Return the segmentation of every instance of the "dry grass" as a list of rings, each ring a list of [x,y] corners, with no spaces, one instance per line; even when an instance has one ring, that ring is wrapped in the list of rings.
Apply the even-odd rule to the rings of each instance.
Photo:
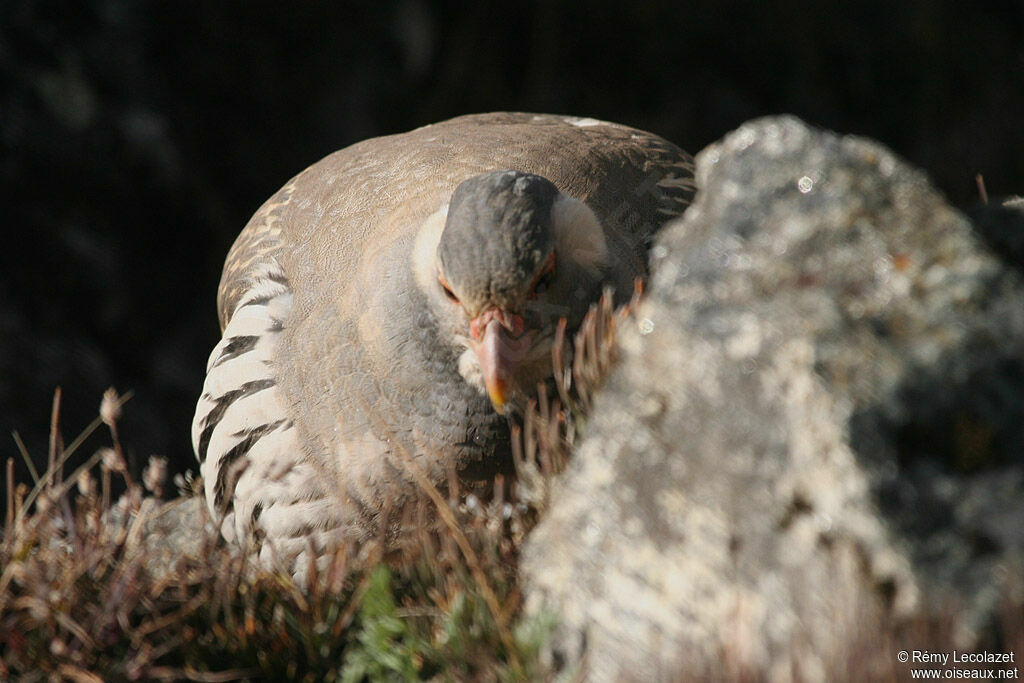
[[[286,680],[355,680],[444,674],[455,679],[528,677],[534,645],[511,630],[521,604],[515,581],[516,556],[533,512],[528,506],[504,500],[506,487],[499,481],[494,500],[485,505],[473,498],[451,507],[444,497],[436,501],[441,515],[419,515],[433,524],[412,529],[400,556],[381,563],[382,551],[372,543],[351,554],[339,552],[331,566],[300,587],[288,576],[265,572],[221,544],[206,522],[205,505],[159,505],[155,496],[131,478],[116,454],[119,449],[112,429],[112,447],[97,455],[70,481],[51,468],[31,490],[23,484],[9,488],[7,523],[0,553],[0,679],[137,680],[233,680],[252,677]],[[168,515],[178,520],[185,534],[168,533],[166,562],[154,563],[150,545]],[[126,493],[111,503],[109,491],[119,477]],[[152,473],[147,479],[151,489],[159,488]],[[99,469],[99,486],[91,472]],[[185,509],[189,517],[174,517]]]
[[[560,343],[555,355],[557,397],[549,399],[545,390],[529,405],[513,436],[517,477],[507,481],[498,476],[487,499],[440,490],[421,476],[421,505],[406,510],[401,552],[376,544],[338,553],[326,571],[313,571],[308,585],[299,586],[288,576],[267,572],[222,545],[207,518],[205,505],[187,500],[163,504],[165,463],[153,459],[139,482],[131,478],[116,431],[124,399],[109,391],[94,422],[68,447],[60,439],[60,396],[55,396],[48,470],[30,486],[13,481],[13,461],[8,461],[6,520],[0,550],[0,679],[129,680],[365,680],[439,677],[452,680],[520,680],[540,677],[537,654],[552,626],[545,618],[523,621],[516,570],[521,543],[549,502],[552,476],[563,468],[593,392],[610,365],[615,325],[620,315],[606,301],[592,310],[576,340],[571,366]],[[65,459],[101,424],[110,431],[110,443],[70,476],[62,475]],[[178,481],[181,495],[192,496],[198,482]]]

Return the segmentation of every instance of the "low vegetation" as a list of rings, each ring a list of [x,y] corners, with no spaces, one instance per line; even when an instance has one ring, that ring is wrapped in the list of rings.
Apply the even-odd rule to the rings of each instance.
[[[298,585],[287,575],[265,571],[221,542],[196,495],[200,482],[177,479],[178,498],[167,503],[166,462],[153,458],[138,482],[126,468],[117,428],[124,398],[108,391],[96,421],[66,448],[59,440],[59,394],[55,404],[49,470],[29,484],[13,482],[13,461],[8,461],[7,504],[0,558],[0,679],[97,681],[117,679],[221,681],[243,679],[342,681],[438,678],[444,680],[519,680],[540,678],[540,651],[554,624],[545,614],[524,619],[516,571],[518,554],[526,535],[547,505],[552,477],[564,464],[593,391],[610,364],[615,325],[620,317],[606,301],[593,310],[575,341],[571,366],[561,340],[555,355],[557,399],[542,391],[512,432],[516,476],[496,479],[486,498],[453,490],[441,491],[424,478],[419,502],[405,511],[401,543],[369,543],[360,548],[340,550],[325,571],[312,571],[307,585]],[[61,475],[65,461],[91,431],[105,424],[111,441],[68,478]]]

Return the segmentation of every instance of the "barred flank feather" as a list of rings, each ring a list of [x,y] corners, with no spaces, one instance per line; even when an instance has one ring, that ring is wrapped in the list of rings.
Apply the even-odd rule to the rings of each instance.
[[[242,544],[267,537],[273,540],[260,553],[269,565],[281,564],[290,569],[307,546],[306,537],[315,528],[322,536],[339,516],[330,514],[331,504],[313,469],[300,461],[302,451],[275,377],[275,347],[292,307],[292,292],[281,270],[268,263],[241,298],[209,360],[206,380],[193,423],[193,446],[200,461],[208,506],[220,523],[225,539]],[[324,539],[314,539],[314,545],[324,545]]]

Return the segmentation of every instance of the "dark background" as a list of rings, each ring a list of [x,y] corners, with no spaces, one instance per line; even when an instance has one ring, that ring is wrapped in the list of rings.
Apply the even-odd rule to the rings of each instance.
[[[875,137],[927,171],[953,203],[965,208],[978,201],[975,174],[982,173],[991,195],[1024,192],[1024,2],[951,1],[779,2],[560,2],[553,0],[486,3],[196,2],[153,0],[0,1],[0,457],[18,457],[10,431],[17,428],[37,460],[43,460],[54,386],[65,388],[64,429],[67,441],[95,416],[103,388],[135,389],[122,425],[126,447],[138,466],[151,453],[167,454],[180,469],[191,464],[190,422],[208,354],[218,337],[214,301],[221,263],[235,235],[261,203],[293,174],[337,148],[370,136],[401,131],[463,113],[504,109],[569,113],[613,120],[658,132],[694,153],[749,118],[788,111],[825,128]],[[94,437],[81,452],[87,456],[107,439]]]

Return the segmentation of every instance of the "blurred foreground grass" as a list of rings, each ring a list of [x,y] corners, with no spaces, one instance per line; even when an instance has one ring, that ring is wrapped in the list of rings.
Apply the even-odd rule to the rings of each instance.
[[[437,501],[447,509],[437,516],[417,511],[419,524],[409,525],[400,553],[372,542],[356,550],[338,550],[327,571],[317,572],[302,587],[286,574],[266,571],[222,544],[209,520],[205,504],[191,492],[197,482],[177,482],[186,488],[175,501],[161,502],[160,462],[152,459],[141,484],[128,475],[116,440],[116,418],[107,420],[114,441],[66,481],[60,477],[60,465],[68,450],[59,448],[53,467],[30,486],[9,481],[4,535],[0,548],[0,680],[231,680],[250,678],[281,680],[344,681],[429,678],[519,680],[536,676],[537,652],[551,627],[543,620],[519,621],[521,599],[515,573],[519,547],[537,515],[537,506],[506,496],[519,488],[499,479],[489,502],[454,493]],[[112,502],[111,490],[121,482],[125,491]]]

